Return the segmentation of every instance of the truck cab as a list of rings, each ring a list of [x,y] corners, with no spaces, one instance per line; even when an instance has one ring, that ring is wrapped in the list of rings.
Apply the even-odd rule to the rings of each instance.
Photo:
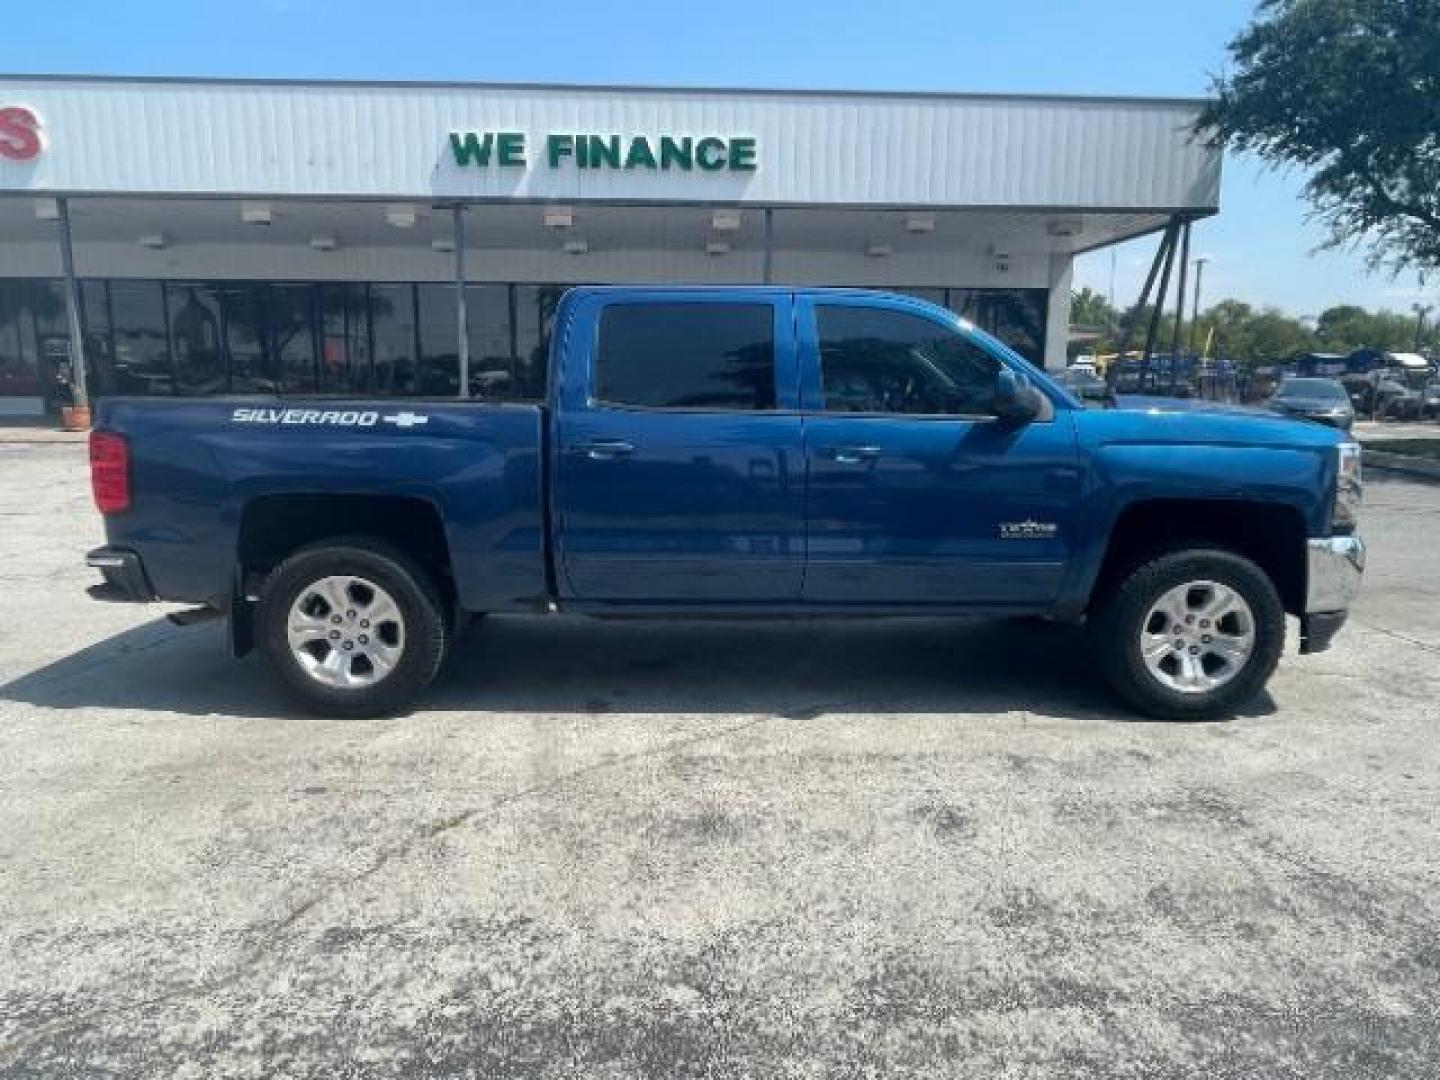
[[[312,707],[361,715],[408,708],[436,671],[461,618],[504,610],[625,615],[1038,615],[1090,623],[1099,665],[1125,699],[1154,716],[1187,717],[1223,713],[1260,690],[1280,658],[1287,612],[1300,618],[1302,651],[1323,649],[1342,622],[1361,575],[1358,448],[1337,433],[1275,417],[1218,411],[1092,410],[1002,344],[945,310],[905,297],[865,291],[780,288],[577,287],[558,308],[544,400],[281,401],[105,402],[99,414],[95,477],[110,543],[91,558],[107,577],[101,595],[188,601],[230,619],[237,652],[256,642],[285,681]]]

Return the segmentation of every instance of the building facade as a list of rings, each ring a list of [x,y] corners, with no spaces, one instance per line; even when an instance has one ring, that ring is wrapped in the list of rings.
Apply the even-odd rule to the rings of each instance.
[[[563,288],[577,283],[784,283],[892,288],[950,306],[1046,366],[1063,365],[1074,254],[1217,211],[1221,157],[1189,136],[1197,101],[536,86],[0,77],[0,413],[43,413],[61,398],[74,355],[83,355],[91,394],[295,393],[452,396],[527,398],[541,392],[550,318]],[[62,249],[69,236],[73,273],[67,280]]]

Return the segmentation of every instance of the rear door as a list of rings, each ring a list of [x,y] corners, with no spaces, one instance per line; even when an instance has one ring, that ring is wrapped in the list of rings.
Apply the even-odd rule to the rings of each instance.
[[[585,293],[575,302],[562,334],[562,380],[556,424],[555,517],[562,596],[581,601],[691,603],[794,601],[800,594],[804,553],[804,460],[790,294],[766,290],[744,291],[623,290]]]
[[[1072,415],[1066,407],[1024,426],[998,420],[992,407],[996,375],[1002,362],[999,351],[929,306],[864,296],[800,297],[797,306],[805,401],[809,528],[804,597],[808,602],[891,605],[1042,605],[1055,599],[1075,541],[1080,485]]]

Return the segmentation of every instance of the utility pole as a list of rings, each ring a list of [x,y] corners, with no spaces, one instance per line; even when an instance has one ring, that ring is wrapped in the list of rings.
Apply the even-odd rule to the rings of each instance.
[[[1195,272],[1195,284],[1193,300],[1192,319],[1190,334],[1189,352],[1192,356],[1196,356],[1196,343],[1198,327],[1198,316],[1200,308],[1201,286],[1204,265],[1210,260],[1208,256],[1199,256],[1194,260]]]
[[[1433,305],[1424,305],[1416,303],[1412,306],[1412,310],[1417,317],[1413,347],[1413,351],[1420,352],[1422,344],[1425,320],[1427,316],[1433,309]]]

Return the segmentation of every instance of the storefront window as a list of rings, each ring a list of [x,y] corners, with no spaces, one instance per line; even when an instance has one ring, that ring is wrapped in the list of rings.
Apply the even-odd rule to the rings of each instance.
[[[374,361],[374,389],[376,393],[399,395],[415,394],[416,366],[416,342],[413,285],[377,284],[370,287],[370,307]]]
[[[174,359],[176,393],[187,395],[205,395],[225,392],[228,387],[222,328],[220,295],[215,287],[199,283],[167,284],[166,306],[170,322],[171,353]]]
[[[264,286],[240,284],[223,286],[220,290],[224,316],[224,326],[228,357],[229,384],[231,392],[242,394],[278,393],[280,386],[279,366],[270,347],[265,317]]]
[[[949,294],[949,307],[983,330],[997,337],[1034,364],[1043,364],[1045,341],[1046,312],[1048,295],[1045,289],[950,289]]]
[[[518,361],[514,352],[514,329],[512,324],[510,288],[505,285],[471,285],[466,288],[471,397],[483,400],[515,400],[525,396],[521,391]]]
[[[48,302],[49,294],[44,281],[26,280],[0,280],[0,396],[42,397],[46,392],[42,384],[35,321],[35,309]]]
[[[571,286],[565,285],[518,285],[514,287],[517,352],[519,367],[517,380],[521,390],[520,396],[528,398],[544,397],[551,335],[555,315],[561,298]]]
[[[364,392],[370,385],[369,323],[366,288],[363,284],[326,284],[318,287],[321,316],[320,371],[320,390],[327,394],[343,394]]]
[[[428,283],[417,285],[420,349],[420,362],[417,394],[429,397],[453,397],[459,394],[459,340],[455,286],[447,284]]]
[[[88,280],[80,283],[81,293],[81,316],[90,393],[96,397],[118,393],[115,382],[109,307],[108,283],[102,280]]]
[[[172,394],[174,388],[163,292],[161,282],[115,280],[110,284],[111,314],[113,325],[115,382],[118,394],[133,395]]]
[[[313,289],[308,285],[273,285],[269,287],[266,309],[275,353],[279,360],[285,394],[314,394],[317,390],[316,329],[314,322]]]

